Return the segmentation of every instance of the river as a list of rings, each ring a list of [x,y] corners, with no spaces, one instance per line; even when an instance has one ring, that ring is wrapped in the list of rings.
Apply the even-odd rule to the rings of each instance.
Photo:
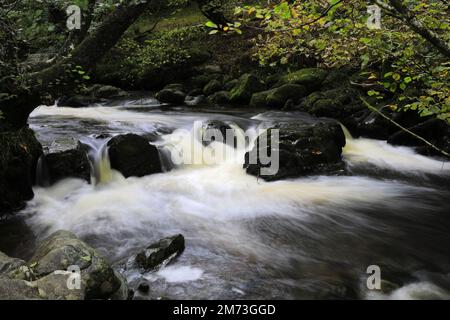
[[[143,275],[151,284],[151,296],[175,299],[299,299],[334,298],[393,299],[450,298],[450,163],[418,155],[411,148],[390,146],[384,140],[354,139],[347,133],[347,144],[343,151],[343,156],[351,174],[347,176],[317,176],[273,182],[266,182],[246,174],[242,166],[246,147],[232,151],[233,160],[211,165],[179,165],[166,172],[140,178],[125,178],[113,170],[108,181],[96,185],[75,179],[68,179],[46,188],[35,187],[35,197],[2,234],[16,234],[9,240],[0,240],[0,250],[25,258],[29,257],[36,242],[58,229],[71,230],[113,262],[117,262],[162,237],[180,233],[186,237],[186,250],[176,261],[158,271]],[[190,129],[195,120],[226,120],[245,130],[270,124],[272,120],[303,118],[304,114],[241,110],[237,108],[219,109],[162,106],[149,96],[85,108],[39,107],[31,114],[30,125],[45,148],[52,152],[73,148],[79,140],[98,134],[121,134],[130,132],[155,135],[163,159],[174,143],[183,143],[178,135],[180,129]],[[366,289],[367,269],[370,265],[380,266],[382,278],[402,285],[396,290],[388,293]],[[130,282],[139,281],[141,274],[129,271],[126,275]],[[28,230],[18,236],[16,230]]]

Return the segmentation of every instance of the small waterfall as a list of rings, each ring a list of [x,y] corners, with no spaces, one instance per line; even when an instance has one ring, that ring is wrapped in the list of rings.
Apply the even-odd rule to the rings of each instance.
[[[230,135],[226,134],[215,128],[210,129],[206,129],[205,123],[199,122],[189,129],[177,129],[173,133],[163,136],[161,140],[156,144],[159,148],[164,168],[185,167],[198,167],[227,164],[235,165],[241,168],[244,161],[245,152],[251,148],[258,135],[257,128],[251,128],[244,132],[244,130],[234,123],[226,123],[225,125],[229,126]],[[206,139],[206,130],[210,130],[210,135],[215,133],[222,134],[223,141],[215,140],[213,136]]]
[[[38,186],[42,187],[46,187],[50,186],[50,178],[47,164],[46,163],[45,156],[43,153],[39,158],[37,162],[36,169],[35,184]]]
[[[91,136],[89,137],[83,138],[80,142],[85,149],[90,163],[91,181],[92,185],[105,184],[111,181],[113,177],[113,173],[110,162],[107,143],[111,138],[100,138]]]
[[[353,138],[353,137],[349,130],[341,123],[339,123],[341,127],[343,132],[346,139],[347,140],[352,140]]]

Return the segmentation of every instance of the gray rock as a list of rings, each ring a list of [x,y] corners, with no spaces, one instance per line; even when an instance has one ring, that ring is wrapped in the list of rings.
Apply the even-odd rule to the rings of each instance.
[[[110,85],[106,85],[96,84],[87,89],[86,93],[92,97],[95,100],[107,99],[112,98],[123,97],[129,95],[125,91],[117,87],[112,86]]]
[[[39,300],[44,299],[39,293],[37,286],[30,282],[22,280],[12,279],[5,277],[0,275],[0,300]]]
[[[271,181],[304,176],[322,174],[343,174],[345,166],[341,158],[342,149],[345,145],[345,136],[339,124],[334,122],[301,123],[289,122],[276,124],[265,133],[258,137],[254,147],[250,152],[246,153],[244,167],[247,173],[256,176],[261,176],[264,180]],[[263,164],[260,160],[260,154],[274,155],[274,152],[278,152],[279,158],[279,170],[265,175],[261,175],[261,169],[269,167],[272,164]],[[273,129],[279,130],[279,145],[272,144],[271,135]]]
[[[120,135],[113,138],[108,142],[108,149],[111,165],[112,168],[122,173],[126,178],[132,176],[140,177],[156,173],[162,172],[162,169],[158,151],[156,147],[152,145],[144,138],[135,134],[128,134],[126,135]]]
[[[212,80],[204,87],[203,92],[203,93],[207,96],[211,95],[221,90],[222,88],[222,84],[220,81],[216,80]]]
[[[75,288],[71,289],[68,285],[68,280],[70,283],[70,277],[72,274],[71,272],[63,271],[55,271],[50,274],[43,277],[33,282],[33,286],[37,287],[40,297],[44,299],[53,300],[84,300],[86,292],[86,281],[81,278],[80,289]]]
[[[12,258],[6,255],[0,251],[0,274],[7,274],[20,268],[20,267],[25,265],[25,261],[24,261],[20,259]]]
[[[176,89],[163,89],[156,94],[156,99],[163,103],[180,104],[184,103],[184,102],[186,95],[184,92]]]
[[[87,299],[101,299],[108,298],[119,289],[121,284],[114,271],[104,258],[98,254],[95,250],[79,239],[73,234],[67,231],[58,231],[51,235],[40,244],[35,254],[30,260],[29,264],[39,280],[57,271],[67,271],[69,266],[79,266],[81,273],[81,281],[86,284],[83,288],[83,297]],[[55,293],[62,292],[60,288],[55,288],[54,291],[46,290]],[[46,286],[52,281],[48,280],[43,282],[42,286]],[[61,277],[54,275],[49,279],[56,278],[61,279]]]
[[[184,237],[180,234],[174,236],[165,238],[157,242],[150,245],[143,251],[137,254],[135,258],[135,261],[137,265],[145,270],[150,270],[155,268],[159,266],[167,260],[177,256],[181,254],[184,250],[185,246],[185,242]]]

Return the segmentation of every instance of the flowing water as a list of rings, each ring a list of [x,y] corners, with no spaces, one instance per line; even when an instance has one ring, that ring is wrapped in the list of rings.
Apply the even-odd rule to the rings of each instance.
[[[305,114],[276,112],[264,113],[233,109],[219,111],[196,108],[167,108],[148,98],[86,108],[40,107],[32,114],[30,121],[44,147],[51,151],[73,148],[80,139],[92,147],[90,155],[94,174],[92,184],[76,179],[68,179],[50,187],[35,189],[35,197],[21,215],[33,243],[59,229],[70,230],[96,248],[112,262],[120,261],[160,238],[178,233],[186,237],[186,250],[176,261],[155,272],[142,275],[134,271],[126,274],[130,283],[143,277],[151,282],[151,296],[187,299],[251,299],[346,298],[450,298],[450,206],[448,202],[450,191],[450,163],[418,155],[410,148],[389,146],[386,142],[367,139],[354,139],[348,134],[343,156],[352,174],[348,176],[319,176],[273,182],[266,182],[246,174],[242,167],[245,151],[249,149],[258,129],[269,126],[271,121],[305,121]],[[167,172],[140,178],[126,178],[110,169],[104,140],[93,139],[92,135],[105,134],[112,135],[130,132],[152,135],[164,161]],[[215,142],[208,146],[199,143],[197,150],[226,150],[227,157],[218,163],[205,162],[193,165],[168,161],[168,155],[175,147],[190,155],[193,143],[189,139],[194,120],[224,120],[249,133],[250,141],[237,149]],[[390,294],[368,290],[366,285],[368,265],[380,265],[382,278],[402,285]],[[18,245],[9,251],[27,256],[26,251]],[[30,240],[20,244],[29,246]]]

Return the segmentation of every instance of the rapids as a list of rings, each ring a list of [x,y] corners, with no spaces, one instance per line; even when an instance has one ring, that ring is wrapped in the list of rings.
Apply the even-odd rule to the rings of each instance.
[[[245,152],[251,148],[252,141],[236,149],[214,142],[208,148],[200,144],[199,150],[227,151],[225,159],[219,163],[190,165],[182,163],[167,165],[167,172],[139,178],[126,178],[110,169],[104,141],[94,146],[91,157],[97,183],[90,184],[76,179],[68,179],[50,187],[35,189],[35,197],[20,215],[36,241],[59,229],[71,230],[97,249],[113,262],[119,261],[148,244],[165,236],[180,233],[186,237],[186,250],[175,262],[154,273],[143,275],[151,284],[152,297],[198,299],[330,298],[353,297],[373,299],[386,298],[450,298],[450,246],[449,163],[419,155],[411,148],[390,146],[386,142],[367,139],[354,139],[348,134],[343,156],[352,174],[348,176],[321,176],[272,182],[266,182],[246,174],[242,166]],[[155,142],[166,161],[171,150],[179,147],[186,155],[191,152],[188,132],[192,129],[194,121],[212,119],[233,122],[236,129],[249,132],[250,140],[255,140],[258,128],[267,127],[273,120],[302,119],[308,116],[298,113],[254,113],[237,109],[217,111],[198,108],[168,108],[149,98],[84,108],[38,107],[32,115],[29,123],[46,149],[55,151],[73,148],[80,139],[90,144],[92,135],[125,133],[154,134],[160,138]],[[368,265],[380,265],[382,278],[398,280],[406,284],[388,295],[368,290],[365,286]],[[25,257],[30,254],[18,244],[7,249]],[[131,272],[126,274],[130,282],[139,279],[139,274]]]

